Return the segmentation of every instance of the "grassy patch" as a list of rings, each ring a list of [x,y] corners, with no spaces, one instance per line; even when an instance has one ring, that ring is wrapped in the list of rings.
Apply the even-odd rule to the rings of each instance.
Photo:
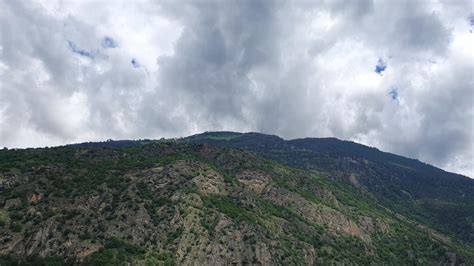
[[[251,224],[257,224],[257,219],[254,214],[253,214],[243,207],[242,203],[236,199],[226,196],[211,195],[207,195],[202,197],[203,201],[205,207],[210,208],[214,208],[218,210],[226,215],[233,220],[238,223],[247,222]]]

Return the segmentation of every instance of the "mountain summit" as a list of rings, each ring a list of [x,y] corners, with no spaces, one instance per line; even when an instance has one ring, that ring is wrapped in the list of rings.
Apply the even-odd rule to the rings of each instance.
[[[0,150],[0,265],[28,264],[41,265],[70,264],[103,265],[218,265],[358,264],[474,264],[474,181],[464,176],[446,172],[432,166],[355,143],[330,138],[285,140],[276,136],[255,133],[207,132],[180,139],[128,141],[113,141],[77,144],[55,148]]]

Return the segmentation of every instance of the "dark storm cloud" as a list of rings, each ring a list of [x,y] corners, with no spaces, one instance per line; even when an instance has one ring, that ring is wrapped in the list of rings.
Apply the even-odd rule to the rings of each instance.
[[[0,3],[2,30],[0,71],[2,80],[0,119],[2,146],[32,146],[112,138],[152,138],[182,136],[208,130],[258,131],[280,135],[287,138],[311,136],[332,136],[355,140],[465,173],[473,173],[472,49],[468,48],[472,42],[471,25],[466,20],[469,1],[438,2],[422,1],[225,1],[101,2],[69,2],[62,4],[51,0],[35,3],[12,1]]]

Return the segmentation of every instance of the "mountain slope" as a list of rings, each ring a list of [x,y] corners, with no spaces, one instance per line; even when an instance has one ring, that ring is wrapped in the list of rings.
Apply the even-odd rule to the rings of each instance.
[[[328,173],[330,177],[352,183],[356,187],[367,192],[385,206],[410,218],[429,225],[469,244],[474,246],[474,180],[467,177],[447,172],[416,160],[406,158],[352,142],[339,140],[334,138],[311,138],[290,140],[286,141],[276,136],[267,135],[256,133],[208,132],[182,139],[183,142],[213,144],[253,151],[263,157],[284,163],[289,166]]]
[[[371,196],[347,183],[327,177],[327,173],[293,168],[265,159],[248,152],[214,146],[196,144],[153,143],[116,148],[70,146],[42,149],[0,150],[0,243],[1,265],[19,261],[35,264],[57,263],[138,265],[159,264],[278,264],[349,263],[366,264],[424,264],[473,262],[473,249],[385,208],[373,200]]]

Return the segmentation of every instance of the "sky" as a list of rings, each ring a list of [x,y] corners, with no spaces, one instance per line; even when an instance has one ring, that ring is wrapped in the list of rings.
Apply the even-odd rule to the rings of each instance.
[[[199,0],[193,1],[99,0],[0,0],[0,146],[11,148],[52,146],[72,143],[110,139],[129,139],[181,137],[205,131],[224,130],[275,134],[287,139],[306,137],[335,137],[358,142],[429,163],[447,170],[474,177],[474,13],[472,0],[360,0],[356,1],[334,0],[294,1],[262,0]]]

